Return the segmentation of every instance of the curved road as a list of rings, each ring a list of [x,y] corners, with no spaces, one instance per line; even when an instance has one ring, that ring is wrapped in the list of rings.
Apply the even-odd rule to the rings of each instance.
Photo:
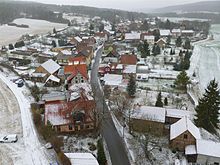
[[[129,159],[123,143],[122,140],[115,127],[113,121],[105,103],[103,93],[100,84],[98,76],[98,70],[101,56],[102,56],[103,47],[102,47],[97,50],[94,64],[93,65],[91,73],[91,85],[95,96],[96,104],[99,113],[102,119],[101,120],[101,133],[105,140],[106,141],[111,160],[112,165],[130,165]]]
[[[18,88],[17,85],[11,82],[8,77],[6,77],[0,72],[0,105],[6,108],[0,109],[0,114],[8,115],[3,118],[1,123],[6,123],[2,125],[0,124],[2,131],[0,133],[7,134],[18,133],[18,142],[16,143],[0,144],[0,152],[1,150],[0,156],[0,164],[4,164],[9,165],[13,164],[18,165],[48,165],[52,160],[52,156],[50,156],[47,150],[42,145],[39,141],[33,122],[31,113],[30,108],[30,102],[24,95],[21,88]],[[6,163],[2,162],[1,160],[8,162]]]

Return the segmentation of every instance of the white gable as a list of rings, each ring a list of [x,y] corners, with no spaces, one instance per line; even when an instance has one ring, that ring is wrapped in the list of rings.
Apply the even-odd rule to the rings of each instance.
[[[60,82],[60,79],[53,75],[51,75],[47,78],[46,83],[50,80],[58,83]]]
[[[190,120],[186,117],[183,118],[177,122],[171,125],[170,130],[170,140],[174,139],[186,131],[189,131],[195,138],[196,139],[201,139],[201,136],[199,128],[198,128],[193,124],[191,120]]]
[[[51,59],[47,61],[40,65],[43,67],[43,68],[51,74],[55,73],[56,71],[60,69],[61,66],[56,63],[56,62]]]

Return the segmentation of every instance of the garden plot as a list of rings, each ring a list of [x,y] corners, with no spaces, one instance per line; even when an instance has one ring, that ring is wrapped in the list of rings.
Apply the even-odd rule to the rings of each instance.
[[[66,136],[62,139],[64,139],[64,145],[63,149],[64,153],[73,153],[77,152],[84,153],[88,152],[93,154],[93,155],[97,156],[97,144],[98,138],[89,137],[85,138],[86,137],[69,136]]]

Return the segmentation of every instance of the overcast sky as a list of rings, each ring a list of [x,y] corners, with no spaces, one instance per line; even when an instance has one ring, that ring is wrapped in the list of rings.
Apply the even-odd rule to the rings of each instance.
[[[209,0],[28,0],[30,1],[34,1],[43,3],[58,4],[80,5],[89,6],[99,7],[106,8],[111,8],[127,10],[147,9],[150,9],[163,7],[168,6],[181,4],[190,3],[201,1],[211,1]]]

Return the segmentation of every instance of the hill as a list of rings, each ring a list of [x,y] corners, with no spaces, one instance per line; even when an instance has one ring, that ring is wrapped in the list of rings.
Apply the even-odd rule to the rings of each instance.
[[[53,22],[62,23],[67,23],[68,21],[62,18],[62,14],[58,14],[57,12],[64,13],[62,12],[75,13],[82,14],[90,16],[90,17],[99,16],[104,19],[111,21],[114,21],[114,19],[116,15],[122,18],[132,20],[138,18],[145,18],[149,16],[145,13],[131,12],[121,10],[109,9],[91,7],[81,6],[60,5],[56,5],[37,3],[32,2],[16,1],[10,1],[0,0],[0,24],[11,22],[13,20],[17,18],[24,17],[24,15],[29,18],[37,19],[41,19]]]
[[[192,3],[188,4],[172,6],[170,6],[162,8],[157,9],[153,12],[158,12],[162,13],[169,12],[220,12],[220,1],[204,1],[202,2]]]

